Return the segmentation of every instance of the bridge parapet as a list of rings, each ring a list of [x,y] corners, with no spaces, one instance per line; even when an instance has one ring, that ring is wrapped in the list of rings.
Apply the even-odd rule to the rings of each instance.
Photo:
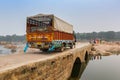
[[[5,70],[1,72],[0,73],[0,80],[67,80],[71,78],[69,77],[77,77],[81,76],[78,74],[81,72],[80,67],[81,67],[81,63],[82,63],[86,62],[87,58],[85,57],[88,57],[90,50],[91,52],[91,47],[93,47],[90,44],[86,45],[80,48],[76,48],[68,51],[66,51],[62,54],[60,53],[57,55],[53,57],[47,58],[49,59],[39,60],[32,62],[19,66],[18,66],[14,68]],[[77,74],[73,74],[75,73],[76,70],[77,72]]]

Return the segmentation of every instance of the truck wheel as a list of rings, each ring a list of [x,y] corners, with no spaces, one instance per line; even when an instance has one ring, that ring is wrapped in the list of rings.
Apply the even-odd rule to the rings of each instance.
[[[73,49],[73,45],[71,45],[70,48]]]
[[[61,46],[60,51],[63,52],[65,48],[63,46],[62,48]]]
[[[43,52],[47,52],[49,50],[47,49],[42,49]]]

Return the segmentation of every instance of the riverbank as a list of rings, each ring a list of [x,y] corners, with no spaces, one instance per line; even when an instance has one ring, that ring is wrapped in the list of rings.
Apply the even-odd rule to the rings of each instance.
[[[92,50],[91,55],[97,55],[108,56],[114,54],[115,54],[119,55],[120,51],[120,42],[107,42],[103,44],[94,44]]]
[[[1,46],[0,51],[0,56],[2,56],[10,54],[17,54],[15,53],[19,54],[17,53],[23,53],[23,51],[25,44],[22,42],[0,42],[0,48]]]

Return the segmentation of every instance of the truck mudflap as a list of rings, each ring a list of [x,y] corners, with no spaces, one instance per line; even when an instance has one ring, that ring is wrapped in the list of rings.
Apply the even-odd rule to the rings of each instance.
[[[53,45],[47,50],[50,51],[54,51],[55,50],[55,46]]]
[[[24,52],[25,54],[27,50],[29,46],[28,47],[28,43],[27,42],[24,48]]]

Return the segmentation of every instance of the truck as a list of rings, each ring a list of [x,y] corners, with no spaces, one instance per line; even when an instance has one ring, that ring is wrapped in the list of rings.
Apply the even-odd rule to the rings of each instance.
[[[64,48],[70,47],[68,48],[73,48],[75,44],[75,39],[74,35],[73,26],[70,24],[57,17],[52,14],[38,14],[33,16],[27,17],[26,26],[26,34],[27,44],[29,48],[35,48],[39,49],[43,51],[63,51],[66,49]]]

